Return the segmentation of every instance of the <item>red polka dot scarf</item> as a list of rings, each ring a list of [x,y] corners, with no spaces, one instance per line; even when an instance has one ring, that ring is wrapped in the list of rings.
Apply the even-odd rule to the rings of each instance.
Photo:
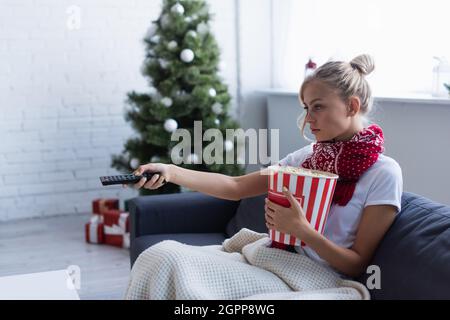
[[[336,141],[332,140],[321,142],[316,142],[313,146],[313,153],[300,165],[305,168],[324,171],[337,174],[339,176],[332,202],[344,207],[352,198],[357,182],[362,174],[377,161],[379,154],[384,153],[384,138],[382,130],[378,125],[372,124],[355,135],[348,141]]]

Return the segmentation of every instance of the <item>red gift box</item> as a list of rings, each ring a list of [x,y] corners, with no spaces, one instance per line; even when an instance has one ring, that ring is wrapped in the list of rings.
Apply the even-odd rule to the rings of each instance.
[[[110,245],[125,248],[129,248],[130,246],[130,238],[129,233],[117,234],[109,234],[105,233],[104,238],[104,243]]]
[[[120,210],[108,210],[104,212],[103,213],[102,215],[103,219],[103,223],[107,226],[111,227],[115,225],[116,225],[123,229],[124,232],[129,232],[129,214],[128,212],[124,212]]]
[[[99,199],[95,199],[92,203],[92,212],[95,214],[103,214],[105,211],[110,210],[118,210],[119,208],[119,199],[105,199],[101,198]]]
[[[89,222],[85,224],[85,238],[87,243],[94,243],[99,244],[104,242],[104,227],[103,223],[100,222],[100,219],[97,219],[93,217]]]
[[[104,240],[105,244],[113,245],[118,247],[129,248],[129,213],[118,210],[106,210],[102,215],[103,220],[104,224]]]

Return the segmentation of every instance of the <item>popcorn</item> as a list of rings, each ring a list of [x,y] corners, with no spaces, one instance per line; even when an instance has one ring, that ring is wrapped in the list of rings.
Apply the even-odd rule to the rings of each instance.
[[[278,171],[279,172],[283,172],[296,175],[309,176],[323,178],[337,178],[338,176],[332,173],[316,170],[297,167],[287,166],[274,166],[274,170]]]

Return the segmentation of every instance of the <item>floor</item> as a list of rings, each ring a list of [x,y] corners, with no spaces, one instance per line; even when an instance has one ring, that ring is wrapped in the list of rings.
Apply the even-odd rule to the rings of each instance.
[[[89,219],[90,215],[64,216],[6,222],[0,222],[0,277],[4,276],[64,269],[71,265],[78,265],[81,270],[81,287],[78,293],[82,300],[99,300],[122,299],[128,282],[130,269],[129,256],[129,250],[105,245],[88,244],[85,242],[84,225]]]

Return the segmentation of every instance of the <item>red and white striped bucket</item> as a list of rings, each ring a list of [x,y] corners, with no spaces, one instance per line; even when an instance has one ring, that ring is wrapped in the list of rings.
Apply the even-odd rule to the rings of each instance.
[[[312,225],[315,230],[323,234],[324,228],[339,175],[321,171],[291,167],[286,167],[275,165],[269,167],[268,185],[269,183],[268,197],[271,201],[285,207],[290,207],[289,201],[282,192],[283,185],[290,191],[299,202],[306,216],[307,221]],[[273,241],[285,244],[304,247],[305,243],[299,239],[291,235],[282,233],[273,229],[269,229],[269,237]],[[296,170],[298,173],[291,172]]]

